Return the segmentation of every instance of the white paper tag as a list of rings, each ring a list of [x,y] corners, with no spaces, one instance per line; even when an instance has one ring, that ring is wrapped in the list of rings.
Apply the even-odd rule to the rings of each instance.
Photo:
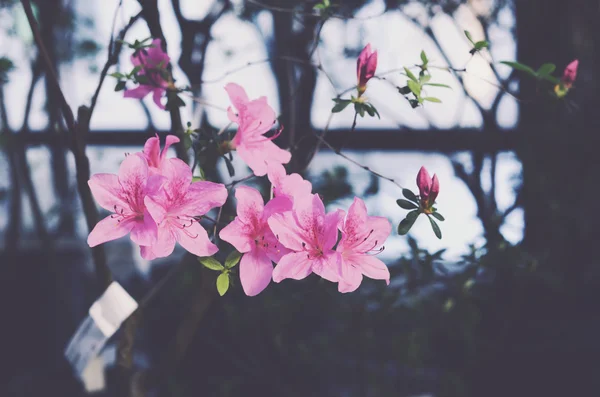
[[[138,307],[137,303],[117,282],[113,282],[107,289],[100,298],[97,299],[89,309],[89,314],[81,324],[71,339],[65,350],[65,356],[70,363],[79,377],[82,378],[86,368],[91,361],[100,351],[112,335],[118,330],[120,326]]]

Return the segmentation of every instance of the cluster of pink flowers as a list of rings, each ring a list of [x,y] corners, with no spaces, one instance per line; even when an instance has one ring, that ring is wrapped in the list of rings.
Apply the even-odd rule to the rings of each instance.
[[[362,281],[362,276],[389,281],[390,275],[386,265],[373,255],[380,252],[391,231],[391,223],[385,218],[368,216],[364,202],[356,197],[347,215],[342,209],[327,213],[320,197],[311,193],[312,185],[297,174],[286,175],[283,166],[273,168],[269,174],[269,178],[273,185],[274,197],[265,205],[260,192],[250,187],[240,187],[236,189],[237,207],[237,218],[220,232],[220,237],[231,244],[243,254],[240,264],[240,276],[242,287],[247,295],[254,296],[266,288],[271,280],[278,282],[288,278],[300,280],[314,273],[331,282],[337,282],[339,292],[350,292],[356,290]],[[343,235],[338,243],[338,230]],[[278,264],[274,269],[272,262]]]
[[[229,119],[239,127],[228,148],[235,150],[256,176],[267,176],[272,186],[273,198],[266,203],[258,190],[248,186],[236,187],[237,213],[236,218],[219,232],[220,238],[234,246],[242,255],[240,262],[240,280],[246,295],[253,296],[264,290],[271,281],[280,282],[285,279],[301,280],[312,273],[337,284],[339,292],[351,292],[358,288],[364,276],[390,283],[390,273],[385,264],[376,257],[391,232],[391,224],[386,218],[369,216],[364,202],[359,198],[355,198],[347,213],[342,210],[327,212],[321,198],[312,192],[312,185],[298,174],[287,174],[283,165],[290,161],[291,153],[277,146],[273,141],[283,130],[266,137],[276,122],[276,115],[265,97],[251,100],[241,86],[231,83],[224,86],[232,105],[227,110]],[[169,147],[180,141],[177,137],[168,135],[162,152],[158,136],[148,139],[142,152],[128,155],[122,163],[117,174],[95,174],[88,182],[93,195],[100,206],[112,213],[98,223],[88,236],[88,243],[91,247],[128,235],[140,248],[141,256],[146,259],[165,257],[173,252],[176,242],[192,254],[202,257],[214,255],[218,250],[198,220],[212,209],[224,205],[229,193],[224,185],[205,181],[192,182],[192,169],[183,160],[166,157]],[[161,100],[169,86],[164,73],[171,58],[161,49],[161,40],[155,39],[149,48],[136,51],[130,60],[138,69],[138,88],[125,91],[125,97],[142,98],[152,92],[155,104],[164,109]],[[364,93],[367,83],[374,75],[377,64],[377,54],[367,44],[357,61],[358,96]],[[433,189],[430,195],[431,202],[435,199]],[[420,194],[426,200],[427,194]]]
[[[176,158],[165,158],[169,146],[180,141],[177,137],[171,136],[167,137],[165,148],[161,152],[159,139],[157,135],[147,141],[142,152],[128,155],[121,165],[117,174],[94,174],[88,182],[93,195],[100,206],[113,213],[98,223],[88,236],[88,244],[92,247],[130,234],[131,240],[140,246],[142,258],[149,259],[168,256],[173,252],[176,242],[191,253],[200,256],[209,256],[215,254],[218,249],[209,239],[205,229],[198,223],[198,218],[212,209],[223,205],[227,198],[227,191],[224,185],[205,181],[192,182],[192,171],[186,163]]]

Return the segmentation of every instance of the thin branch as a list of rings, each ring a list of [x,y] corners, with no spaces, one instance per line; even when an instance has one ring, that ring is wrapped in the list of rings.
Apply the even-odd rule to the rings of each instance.
[[[47,52],[36,20],[34,16],[30,0],[21,0],[24,9],[40,55],[46,70],[46,76],[56,88],[63,117],[73,140],[72,150],[75,158],[77,173],[77,179],[79,191],[85,214],[89,230],[91,231],[98,221],[98,214],[87,182],[90,174],[89,167],[89,161],[85,153],[85,143],[83,138],[79,133],[73,113],[67,102],[59,83],[50,58]],[[102,246],[92,248],[92,252],[96,268],[96,272],[102,283],[103,288],[107,287],[113,278],[107,265],[104,251]]]
[[[91,118],[95,109],[98,97],[109,69],[118,62],[119,56],[123,45],[122,41],[123,41],[128,31],[141,16],[141,12],[130,18],[128,23],[120,32],[116,41],[115,41],[111,30],[111,37],[108,49],[108,58],[101,72],[99,81],[89,107],[90,118],[88,122],[88,129],[91,122]],[[117,10],[117,12],[121,4],[120,2]],[[113,29],[114,31],[114,24]]]

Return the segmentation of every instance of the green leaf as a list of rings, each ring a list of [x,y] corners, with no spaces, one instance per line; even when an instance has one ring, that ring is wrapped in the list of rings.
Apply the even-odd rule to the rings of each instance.
[[[464,33],[468,40],[474,45],[475,45],[475,43],[469,31],[468,30],[464,30]]]
[[[421,84],[422,85],[426,83],[431,80],[431,75],[427,74],[425,74],[421,73],[420,76],[420,81],[419,81]]]
[[[425,101],[427,101],[437,103],[441,103],[443,102],[439,99],[434,97],[426,97],[422,99]]]
[[[545,75],[541,76],[538,76],[540,79],[548,81],[553,84],[559,84],[561,83],[559,79],[553,76],[549,75]]]
[[[225,261],[225,268],[229,269],[232,268],[237,265],[237,264],[240,260],[242,254],[237,251],[232,251],[228,256]]]
[[[414,210],[410,212],[409,212],[404,220],[401,221],[398,227],[398,234],[401,235],[406,235],[410,230],[414,224],[420,213],[418,210]]]
[[[447,88],[451,89],[451,87],[445,84],[435,83],[424,83],[423,85],[435,87]]]
[[[357,102],[354,103],[355,112],[359,114],[362,117],[364,117],[365,112],[365,108],[364,104]]]
[[[397,202],[398,206],[402,207],[401,208],[409,210],[416,209],[418,208],[418,206],[410,201],[402,199],[398,199]]]
[[[118,81],[115,87],[115,91],[121,91],[125,89],[126,82],[124,81]]]
[[[420,54],[420,57],[423,63],[423,65],[427,65],[428,61],[428,59],[424,50],[422,50]]]
[[[501,61],[500,63],[511,67],[517,70],[519,70],[527,73],[535,77],[537,77],[537,75],[535,71],[530,67],[526,65],[516,62],[505,61]]]
[[[198,257],[198,261],[207,268],[211,270],[220,271],[225,270],[224,266],[220,264],[217,260],[212,257]]]
[[[405,198],[418,204],[419,202],[418,198],[416,196],[410,189],[404,188],[403,190],[402,188],[402,193]]]
[[[441,214],[437,212],[432,212],[434,213],[430,214],[438,220],[441,221],[445,221],[445,219]]]
[[[371,107],[367,105],[366,107],[365,105],[365,108],[366,112],[370,115],[368,116],[374,117],[375,115],[375,113]]]
[[[408,78],[413,81],[416,82],[418,82],[418,80],[414,74],[406,67],[404,67],[405,72]]]
[[[488,48],[489,47],[489,43],[487,41],[483,40],[481,41],[479,41],[474,44],[474,49],[477,51],[479,51],[484,48]]]
[[[228,172],[230,177],[233,177],[235,174],[235,170],[231,161],[227,157],[223,156],[224,160],[225,160]]]
[[[125,77],[127,77],[121,73],[117,72],[113,73],[112,72],[109,76],[119,79],[121,79]]]
[[[556,67],[557,66],[551,63],[546,63],[542,65],[541,65],[537,72],[538,77],[546,76],[550,75],[555,71]]]
[[[409,80],[407,84],[410,89],[415,96],[419,97],[421,93],[421,86],[416,82]]]
[[[140,84],[143,85],[150,85],[150,81],[147,76],[143,75],[139,75],[135,77],[135,81]]]
[[[379,113],[375,107],[371,104],[368,104],[369,108],[376,114],[379,119],[381,118]]]
[[[437,238],[440,239],[442,238],[442,234],[440,229],[437,223],[432,218],[428,216],[431,226]]]
[[[217,290],[220,296],[222,296],[226,293],[229,288],[229,275],[226,273],[221,273],[223,274],[219,275],[216,281]]]
[[[332,113],[338,113],[344,110],[351,102],[350,100],[338,100],[334,99],[335,102],[336,100],[336,104],[332,109]]]

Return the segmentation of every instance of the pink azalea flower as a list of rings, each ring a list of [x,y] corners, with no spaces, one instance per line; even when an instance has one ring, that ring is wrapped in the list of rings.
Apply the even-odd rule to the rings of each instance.
[[[341,255],[341,277],[338,288],[342,293],[355,291],[362,282],[363,275],[373,279],[384,280],[389,286],[390,274],[388,268],[383,262],[373,255],[383,251],[383,244],[391,232],[391,224],[385,217],[368,216],[366,207],[363,201],[356,196],[341,227],[342,237],[336,249]]]
[[[169,147],[173,144],[180,142],[179,138],[173,135],[167,135],[165,145],[162,151],[160,149],[160,140],[157,133],[155,137],[149,138],[144,145],[143,154],[147,160],[150,171],[153,174],[162,174],[163,169],[168,160],[166,157]]]
[[[278,263],[282,256],[290,252],[278,242],[266,221],[272,214],[291,210],[291,200],[271,200],[265,206],[261,194],[254,188],[243,186],[236,189],[237,209],[237,216],[231,223],[221,230],[220,235],[221,239],[230,243],[240,252],[244,254],[241,258],[240,265],[240,280],[245,293],[249,296],[255,296],[267,287],[271,279],[273,271],[272,262]]]
[[[377,51],[372,51],[370,44],[367,44],[361,52],[357,60],[357,69],[358,89],[359,97],[365,92],[367,83],[372,77],[374,77],[377,66]]]
[[[239,155],[258,177],[265,175],[270,167],[276,164],[284,164],[290,162],[291,154],[287,151],[280,148],[271,141],[276,137],[265,137],[264,134],[270,131],[276,119],[274,110],[268,104],[265,96],[251,101],[242,87],[233,83],[228,83],[225,88],[233,105],[237,110],[237,116],[231,107],[228,108],[228,118],[239,125],[238,130],[231,144],[232,148],[236,149]]]
[[[439,193],[439,181],[435,173],[432,179],[425,167],[421,167],[421,168],[417,176],[417,185],[419,189],[422,209],[427,213],[431,213],[431,208],[434,204],[437,197]]]
[[[88,184],[94,197],[100,206],[114,213],[100,221],[89,234],[87,241],[91,248],[105,242],[117,239],[131,233],[131,240],[141,246],[153,245],[157,238],[157,226],[154,219],[149,213],[144,203],[144,198],[149,194],[155,194],[161,187],[164,181],[163,177],[150,175],[147,163],[144,157],[138,153],[127,157],[121,164],[117,175],[111,174],[94,174],[88,182]]]
[[[561,81],[565,87],[567,89],[571,88],[575,81],[577,76],[578,66],[579,62],[578,60],[574,60],[565,68]]]
[[[280,164],[272,164],[268,171],[268,178],[273,187],[273,191],[274,199],[287,198],[293,202],[294,198],[301,199],[301,198],[310,196],[312,191],[312,184],[308,181],[302,178],[299,174],[295,173],[287,175],[284,167]]]
[[[273,214],[268,220],[268,224],[279,241],[292,251],[281,258],[273,272],[273,279],[276,283],[287,278],[299,280],[305,278],[312,272],[330,281],[335,282],[339,281],[341,268],[341,255],[332,249],[337,241],[337,228],[344,214],[341,210],[326,214],[324,205],[317,194],[294,201],[294,211]]]
[[[151,47],[139,51],[131,56],[131,61],[135,67],[140,66],[141,68],[138,74],[141,76],[146,76],[148,80],[148,84],[140,84],[137,88],[125,91],[123,97],[141,99],[152,93],[155,104],[160,108],[164,110],[165,106],[161,103],[161,99],[165,93],[169,85],[168,81],[164,77],[161,71],[166,71],[171,58],[162,50],[161,39],[153,39]]]
[[[205,214],[213,208],[223,205],[227,198],[227,191],[224,185],[205,181],[192,182],[192,171],[186,163],[175,157],[163,164],[163,174],[167,179],[159,193],[145,198],[145,203],[149,212],[158,224],[158,234],[156,243],[142,248],[142,256],[146,259],[152,259],[158,257],[166,257],[172,253],[177,242],[188,251],[197,256],[209,256],[214,254],[219,250],[209,239],[207,233],[195,218]]]

